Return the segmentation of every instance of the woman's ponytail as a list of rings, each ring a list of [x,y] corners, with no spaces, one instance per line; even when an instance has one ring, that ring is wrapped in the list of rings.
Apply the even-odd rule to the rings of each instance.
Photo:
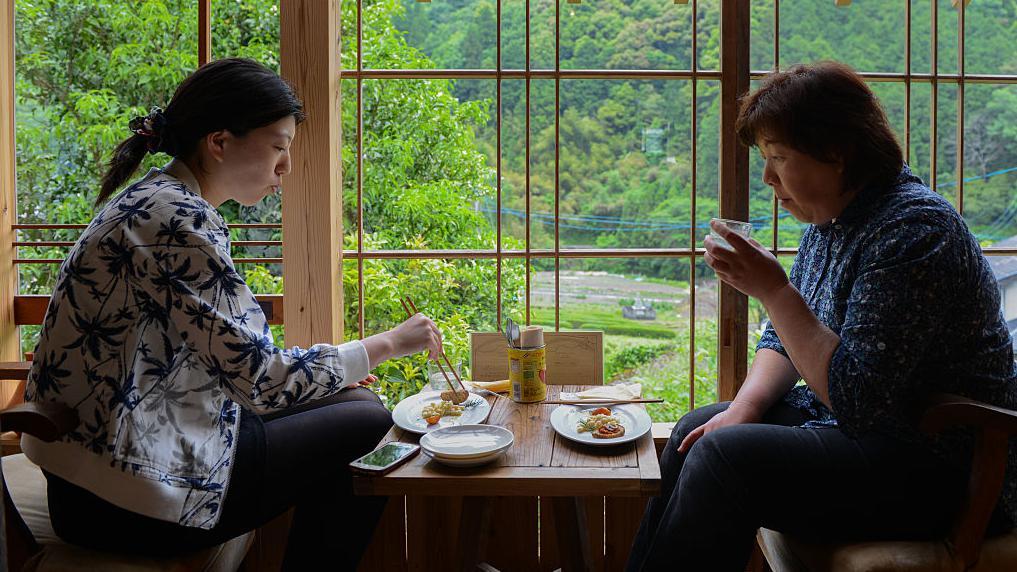
[[[95,202],[96,208],[103,203],[136,172],[147,153],[171,152],[167,145],[168,141],[165,117],[160,108],[156,107],[146,116],[133,118],[128,125],[133,135],[119,144],[114,151],[106,172],[102,179],[100,192]]]
[[[121,186],[135,173],[148,151],[146,143],[142,136],[134,135],[119,144],[115,150],[109,163],[108,168],[102,179],[100,192],[95,202],[96,208],[101,205]]]

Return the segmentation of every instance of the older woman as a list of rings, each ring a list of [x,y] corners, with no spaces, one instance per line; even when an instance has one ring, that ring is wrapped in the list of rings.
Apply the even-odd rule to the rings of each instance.
[[[875,97],[857,74],[842,64],[823,62],[772,74],[742,104],[736,130],[743,143],[758,148],[766,162],[763,177],[783,207],[797,219],[810,224],[804,234],[789,279],[774,256],[754,240],[714,227],[732,246],[730,250],[706,238],[706,261],[722,280],[762,303],[771,320],[760,341],[750,372],[734,400],[697,409],[684,417],[676,426],[662,457],[662,494],[649,502],[627,569],[744,570],[757,527],[762,526],[807,537],[837,539],[928,538],[944,534],[962,498],[972,442],[966,433],[932,440],[915,426],[923,398],[933,392],[950,392],[1011,408],[1017,405],[1017,386],[1011,340],[1001,314],[997,285],[974,237],[954,208],[911,173]],[[1017,522],[1014,467],[1017,456],[1012,448],[1004,492],[990,526],[998,531]]]

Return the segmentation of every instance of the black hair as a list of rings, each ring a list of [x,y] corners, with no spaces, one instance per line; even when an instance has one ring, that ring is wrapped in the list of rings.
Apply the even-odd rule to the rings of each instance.
[[[154,107],[148,116],[135,118],[129,125],[133,135],[120,143],[113,152],[95,204],[101,205],[134,174],[147,153],[164,152],[175,158],[187,158],[193,154],[200,140],[209,133],[225,130],[241,138],[252,130],[274,123],[287,116],[293,116],[298,124],[304,120],[303,106],[291,85],[274,72],[253,60],[240,58],[226,58],[207,63],[192,73],[179,85],[165,111]]]
[[[845,189],[861,188],[870,184],[889,186],[895,181],[903,166],[903,154],[879,102],[861,76],[847,65],[829,60],[795,67],[768,75],[757,90],[742,98],[735,129],[742,143],[748,146],[756,146],[760,137],[769,137],[823,162],[831,162],[839,158],[843,159]]]

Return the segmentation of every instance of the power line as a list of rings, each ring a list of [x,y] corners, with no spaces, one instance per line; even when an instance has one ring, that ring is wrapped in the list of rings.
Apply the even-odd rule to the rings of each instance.
[[[687,231],[692,228],[690,222],[673,219],[656,219],[645,217],[634,219],[612,216],[567,214],[559,216],[559,228],[590,232],[652,232]],[[985,239],[993,238],[1017,218],[1017,194],[1007,207],[988,227],[980,236]],[[531,220],[544,226],[553,227],[555,223],[554,214],[549,212],[533,211],[529,214]],[[964,182],[984,181],[992,177],[1017,171],[1017,166],[994,171],[983,175],[965,178]],[[503,206],[501,210],[502,215],[522,219],[526,218],[526,211]],[[755,229],[764,228],[771,221],[771,217],[767,216],[749,219]],[[496,208],[488,201],[478,208],[481,212],[496,213]],[[696,229],[709,231],[709,221],[697,223]],[[956,181],[937,184],[937,190],[956,185]],[[785,219],[791,216],[788,212],[778,214],[778,218]],[[795,222],[795,226],[806,226]]]

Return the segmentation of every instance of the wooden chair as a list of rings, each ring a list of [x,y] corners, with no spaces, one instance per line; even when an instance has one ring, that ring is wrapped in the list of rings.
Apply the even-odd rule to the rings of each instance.
[[[975,429],[976,441],[967,499],[948,537],[934,541],[892,541],[845,543],[812,543],[768,529],[760,529],[757,540],[774,572],[824,571],[838,572],[911,571],[936,572],[1017,570],[1017,529],[985,539],[987,524],[1001,492],[1007,459],[1009,438],[1017,433],[1017,411],[996,407],[955,395],[938,395],[932,400],[923,417],[921,427],[925,432],[936,433],[953,426],[969,426]]]
[[[0,480],[2,485],[6,543],[6,562],[8,570],[115,571],[167,571],[198,570],[210,572],[233,571],[239,568],[254,538],[253,531],[212,548],[171,558],[148,558],[95,551],[65,543],[54,533],[50,523],[46,492],[46,481],[41,469],[21,454],[3,456]],[[27,433],[47,442],[56,440],[79,425],[76,410],[62,404],[48,403],[22,403],[0,411],[0,426],[3,430]],[[0,364],[5,380],[27,373],[27,362]]]

